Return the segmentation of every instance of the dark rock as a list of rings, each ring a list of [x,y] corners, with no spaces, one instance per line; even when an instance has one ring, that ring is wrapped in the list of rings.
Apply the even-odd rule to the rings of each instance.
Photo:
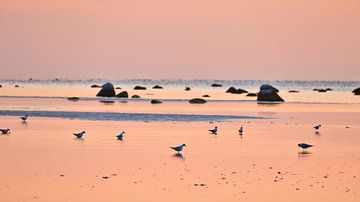
[[[146,87],[140,86],[136,86],[135,85],[134,90],[146,90]]]
[[[77,101],[81,98],[77,97],[68,97],[67,99],[71,101]]]
[[[351,92],[354,93],[356,95],[360,95],[360,87],[355,89]]]
[[[276,93],[280,91],[276,88],[268,84],[264,84],[260,86],[260,91],[263,90],[271,90],[276,92]]]
[[[212,87],[222,87],[222,84],[215,83],[210,86]]]
[[[151,100],[151,104],[161,104],[162,102],[163,101],[157,100]]]
[[[0,85],[0,88],[2,88],[2,85]]]
[[[128,98],[129,96],[127,91],[124,91],[120,92],[120,93],[116,95],[116,97],[123,98]]]
[[[19,85],[16,85],[13,87],[18,88],[19,88]]]
[[[138,95],[134,95],[130,98],[136,98],[134,99],[138,98],[142,98]]]
[[[190,91],[192,89],[189,87],[185,87],[185,91]]]
[[[249,92],[245,90],[238,88],[240,89],[236,89],[235,87],[230,87],[226,92],[226,93],[237,94],[247,93]]]
[[[199,98],[196,98],[189,100],[189,103],[194,104],[203,104],[207,102],[206,100]]]
[[[201,97],[210,97],[210,95],[204,95]]]
[[[94,84],[95,85],[91,85],[91,88],[101,88],[101,86]]]
[[[250,97],[256,97],[257,95],[257,93],[249,93],[245,96]]]
[[[163,89],[163,87],[158,85],[156,85],[152,87],[154,88],[152,89]]]
[[[290,90],[287,92],[292,93],[299,93],[299,91],[295,90]]]
[[[260,87],[260,92],[259,92],[257,97],[257,101],[264,102],[284,102],[284,100],[277,94],[279,91],[279,90],[270,85],[266,84]]]
[[[328,91],[325,89],[318,89],[319,94],[320,93],[324,93]]]
[[[121,87],[117,87],[114,89],[123,89]]]
[[[329,88],[324,89],[327,91],[333,91],[333,89]]]
[[[113,97],[115,96],[115,92],[113,84],[108,82],[109,83],[104,84],[101,88],[101,89],[96,96],[105,97]]]
[[[312,90],[314,91],[318,91],[320,90],[316,88],[314,89]]]

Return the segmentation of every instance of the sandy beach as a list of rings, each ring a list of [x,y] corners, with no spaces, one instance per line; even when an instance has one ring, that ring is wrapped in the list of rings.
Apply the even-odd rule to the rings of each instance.
[[[204,105],[191,105],[185,102],[171,102],[156,106],[143,102],[117,102],[111,105],[88,101],[71,102],[64,99],[38,101],[34,98],[1,98],[1,110],[15,108],[22,111],[26,105],[30,109],[53,111],[103,111],[135,113],[199,114],[234,115],[257,117],[209,122],[203,121],[100,121],[62,118],[30,117],[28,123],[22,123],[17,116],[0,116],[1,128],[11,128],[11,135],[0,135],[0,193],[2,201],[143,201],[221,201],[302,201],[307,197],[311,201],[360,201],[360,135],[360,104],[332,104],[286,103],[275,105],[262,105],[255,102],[211,102]],[[168,147],[183,143],[187,145],[180,157]],[[300,141],[316,145],[303,154],[297,146]],[[83,139],[74,139],[72,133],[87,130]],[[217,135],[210,134],[207,130],[218,125],[219,131]],[[126,134],[123,141],[116,140],[115,136],[124,130]],[[320,121],[323,126],[317,134],[312,127]],[[244,126],[244,134],[240,137],[238,130],[240,126]]]

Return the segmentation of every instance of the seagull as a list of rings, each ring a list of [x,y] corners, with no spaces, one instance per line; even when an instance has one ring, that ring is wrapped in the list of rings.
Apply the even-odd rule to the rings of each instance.
[[[179,154],[180,152],[181,151],[182,151],[184,147],[187,147],[185,146],[187,145],[183,144],[175,147],[169,147],[172,149],[178,152]]]
[[[313,145],[312,145],[304,143],[299,143],[298,146],[299,147],[303,149],[304,152],[307,148],[309,148],[315,146]]]
[[[240,135],[244,134],[243,133],[243,127],[241,126],[239,130]]]
[[[122,132],[118,135],[117,136],[116,135],[117,139],[122,141],[125,133],[124,131]]]
[[[10,134],[10,129],[0,129],[1,134]]]
[[[82,137],[85,133],[85,131],[83,131],[79,133],[73,133],[74,136],[76,136],[76,138],[82,138]]]
[[[23,120],[24,123],[27,119],[28,117],[27,113],[25,116],[19,117],[22,121]]]
[[[321,125],[322,124],[320,124],[313,127],[317,130],[319,130],[321,126]]]
[[[214,127],[216,128],[209,130],[212,134],[217,134],[217,126]]]

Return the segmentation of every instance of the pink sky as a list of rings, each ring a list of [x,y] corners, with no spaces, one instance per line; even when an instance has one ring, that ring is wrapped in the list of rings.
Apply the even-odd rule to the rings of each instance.
[[[26,79],[30,77],[41,79],[64,78],[74,79],[101,78],[122,79],[126,78],[179,79],[259,79],[336,80],[360,80],[360,0],[354,0],[270,0],[266,1],[250,0],[245,1],[237,0],[46,0],[0,0],[0,78],[15,78]]]

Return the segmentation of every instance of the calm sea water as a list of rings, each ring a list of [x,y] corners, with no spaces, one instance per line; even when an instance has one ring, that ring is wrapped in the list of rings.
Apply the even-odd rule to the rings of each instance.
[[[240,80],[236,81],[222,80],[116,80],[110,81],[118,88],[115,92],[128,91],[130,95],[139,95],[141,99],[111,98],[103,98],[95,97],[100,88],[89,88],[94,84],[101,85],[109,81],[104,80],[0,80],[0,101],[0,116],[19,116],[26,113],[31,116],[39,117],[63,118],[92,120],[145,121],[226,121],[236,119],[260,119],[268,117],[253,113],[264,109],[257,105],[256,97],[248,97],[244,94],[229,94],[224,92],[231,86],[244,89],[250,92],[257,92],[262,84],[271,84],[280,90],[280,96],[284,98],[285,102],[282,106],[287,106],[299,104],[312,106],[320,104],[330,104],[334,107],[341,108],[343,104],[352,105],[356,111],[360,103],[360,96],[353,95],[351,91],[360,86],[360,82],[354,81],[276,81]],[[205,99],[210,103],[199,106],[188,104],[189,99],[201,97],[205,94],[211,96]],[[313,88],[330,88],[334,90],[324,93],[314,92]],[[152,99],[161,99],[164,104],[156,105],[149,104]],[[76,102],[66,100],[72,96],[80,97],[80,101]],[[145,86],[148,90],[132,90],[137,85]],[[164,86],[163,90],[151,89],[155,85]],[[212,83],[222,84],[222,87],[211,87]],[[253,107],[251,111],[243,113],[248,106]],[[184,91],[185,86],[191,87],[192,91]],[[298,90],[300,93],[289,93],[288,90]],[[115,103],[100,103],[106,99]],[[15,85],[20,85],[16,89]]]
[[[196,88],[203,88],[201,89],[211,88],[211,84],[216,83],[222,84],[224,87],[228,87],[233,86],[240,88],[253,90],[258,89],[260,85],[265,84],[269,84],[273,85],[281,90],[294,90],[311,91],[315,88],[331,88],[335,90],[335,91],[350,92],[354,89],[360,87],[360,81],[302,81],[280,80],[269,81],[263,80],[160,80],[142,79],[120,80],[107,80],[101,79],[79,80],[63,80],[0,80],[0,84],[4,86],[22,85],[31,86],[40,86],[44,85],[49,86],[78,86],[87,87],[93,84],[97,84],[100,85],[106,82],[111,82],[117,86],[128,86],[143,85],[149,87],[155,85],[161,85],[172,88],[183,88],[184,86],[188,86]]]

